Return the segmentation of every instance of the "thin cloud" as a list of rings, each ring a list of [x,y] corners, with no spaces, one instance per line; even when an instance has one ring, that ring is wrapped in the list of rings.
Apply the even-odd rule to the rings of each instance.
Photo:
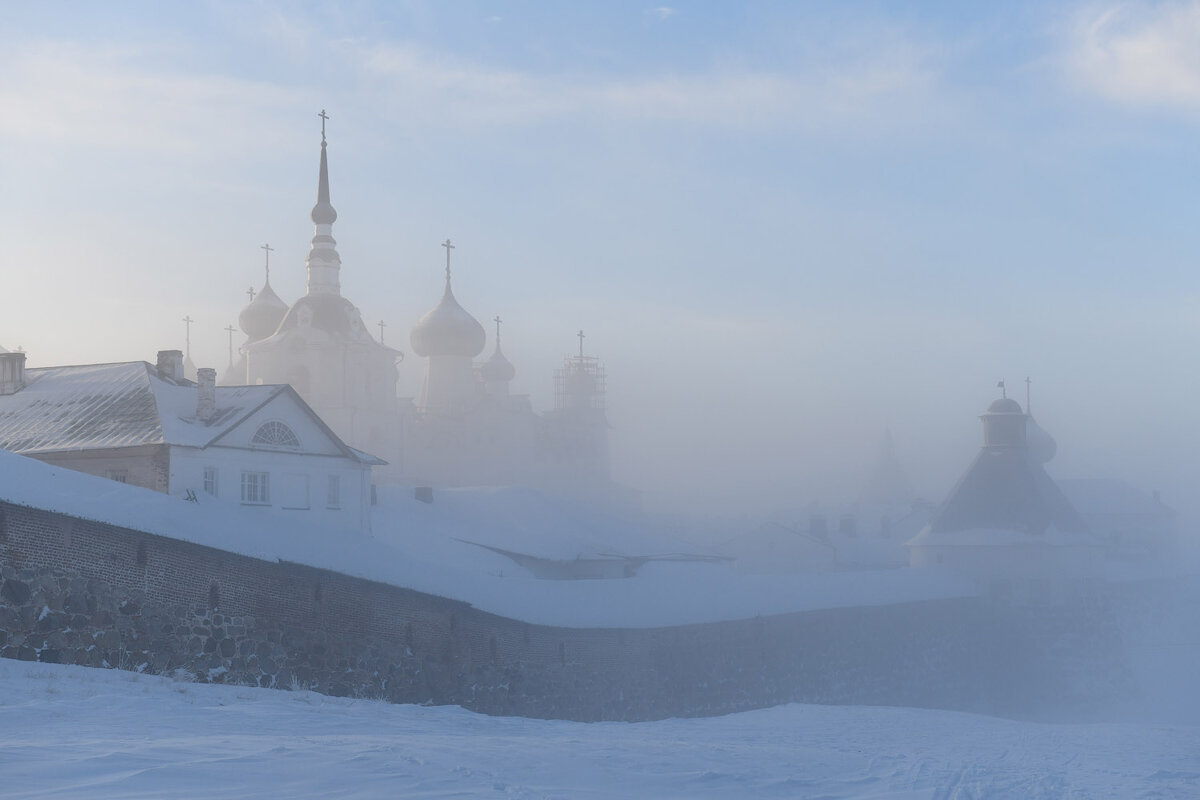
[[[13,51],[0,61],[0,70],[7,78],[0,87],[0,104],[7,112],[0,116],[0,134],[18,139],[65,144],[77,143],[171,153],[194,153],[208,147],[237,153],[254,143],[254,132],[263,130],[263,123],[283,113],[310,106],[301,92],[273,84],[217,75],[171,73],[144,63],[155,55],[132,48],[107,47],[96,48],[41,41]]]
[[[663,6],[654,8],[648,10],[647,13],[661,20],[665,20],[677,14],[677,9],[670,7]]]
[[[622,118],[723,128],[762,130],[787,129],[829,130],[873,121],[882,129],[927,115],[914,110],[934,99],[939,73],[917,48],[899,47],[881,51],[860,62],[801,69],[792,72],[718,69],[690,74],[650,75],[617,80],[585,77],[566,78],[493,67],[434,53],[416,46],[388,44],[346,55],[360,59],[364,73],[379,82],[380,96],[405,118],[452,124],[531,125],[569,117]]]
[[[1072,28],[1065,59],[1068,77],[1080,88],[1110,101],[1131,106],[1159,107],[1189,112],[1200,112],[1200,2],[1130,6],[1125,4],[1089,10],[1080,14]]]

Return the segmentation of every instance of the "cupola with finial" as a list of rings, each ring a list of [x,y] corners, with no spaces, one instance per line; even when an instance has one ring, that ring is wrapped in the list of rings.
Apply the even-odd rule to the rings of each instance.
[[[249,304],[239,314],[239,326],[251,341],[257,341],[267,338],[275,332],[289,308],[273,290],[270,284],[270,274],[269,255],[273,248],[267,243],[260,248],[266,252],[265,281],[263,288],[256,293],[252,287],[247,292],[251,299]]]
[[[1053,437],[1038,424],[1032,415],[1030,400],[1030,388],[1031,380],[1028,376],[1025,380],[1027,389],[1026,408],[1026,440],[1029,458],[1037,463],[1046,464],[1055,457],[1057,450],[1057,444]]]
[[[497,315],[494,320],[496,327],[496,342],[495,349],[491,357],[479,367],[480,376],[490,390],[496,390],[507,391],[507,385],[515,376],[515,368],[512,364],[504,355],[501,349],[500,328],[502,320]]]
[[[1002,390],[1002,397],[990,404],[987,410],[981,417],[984,429],[984,448],[1024,448],[1026,443],[1025,415],[1018,402],[1007,397],[1004,381],[1000,381],[996,386]]]
[[[446,250],[445,287],[443,296],[438,305],[419,320],[410,332],[410,341],[414,352],[423,357],[456,357],[475,358],[483,349],[486,342],[486,335],[482,326],[474,317],[461,307],[454,296],[451,285],[450,251],[455,247],[448,238],[442,245]]]

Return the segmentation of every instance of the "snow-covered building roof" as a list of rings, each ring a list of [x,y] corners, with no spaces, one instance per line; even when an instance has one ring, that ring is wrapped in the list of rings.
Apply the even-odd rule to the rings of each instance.
[[[1169,518],[1174,516],[1175,511],[1154,497],[1123,481],[1114,479],[1064,479],[1056,482],[1069,500],[1082,514],[1126,515]]]
[[[284,392],[303,402],[288,385],[227,386],[215,387],[215,410],[205,420],[197,417],[197,389],[194,383],[161,376],[155,367],[144,361],[116,363],[27,369],[25,386],[14,394],[0,397],[0,449],[28,455],[37,454],[156,445],[172,445],[203,448],[215,443],[247,417]],[[375,457],[350,449],[312,413],[313,418],[353,459],[377,464]]]

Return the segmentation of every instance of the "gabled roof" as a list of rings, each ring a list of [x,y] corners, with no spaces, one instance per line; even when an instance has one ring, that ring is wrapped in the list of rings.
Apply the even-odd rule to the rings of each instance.
[[[0,397],[0,449],[28,455],[162,444],[203,448],[215,442],[264,405],[282,394],[290,394],[349,458],[368,463],[382,463],[373,457],[351,449],[325,425],[289,385],[219,386],[215,389],[215,411],[208,420],[196,419],[197,389],[195,383],[162,378],[151,364],[137,361],[119,363],[27,369],[26,386],[14,394]]]

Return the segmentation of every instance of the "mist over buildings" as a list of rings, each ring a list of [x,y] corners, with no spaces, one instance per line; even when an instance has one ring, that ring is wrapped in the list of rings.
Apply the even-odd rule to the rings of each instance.
[[[225,367],[229,326],[261,277],[261,243],[274,246],[272,284],[288,303],[302,295],[313,179],[314,108],[329,107],[343,288],[369,322],[386,321],[385,341],[408,352],[408,330],[440,297],[442,239],[456,241],[456,296],[477,319],[505,318],[505,351],[518,369],[512,387],[542,409],[553,405],[551,374],[584,328],[589,349],[608,364],[613,477],[642,492],[647,509],[752,515],[857,499],[888,430],[919,494],[939,502],[979,447],[979,415],[1004,379],[1023,403],[1027,376],[1039,421],[1059,440],[1055,477],[1120,477],[1192,517],[1198,466],[1187,445],[1197,380],[1187,358],[1200,344],[1196,313],[1194,95],[1200,76],[1188,63],[1172,64],[1178,93],[1156,91],[1121,43],[1171,34],[1173,15],[1195,14],[1184,6],[1130,7],[1118,14],[1069,6],[1034,13],[1038,25],[995,10],[952,26],[917,12],[801,9],[685,10],[664,17],[621,6],[604,11],[582,40],[572,11],[500,17],[465,8],[428,15],[407,11],[279,13],[266,7],[233,18],[219,6],[198,6],[148,23],[133,8],[63,20],[21,8],[0,38],[6,75],[0,136],[9,155],[0,165],[0,213],[10,254],[0,341],[28,349],[31,366],[139,359],[184,343],[183,316],[191,315],[194,363]],[[399,395],[419,393],[422,363],[410,353],[400,366]],[[136,17],[140,34],[122,34],[122,22]],[[1021,38],[1023,48],[1003,48],[1003,35]],[[694,45],[718,30],[717,45]]]

